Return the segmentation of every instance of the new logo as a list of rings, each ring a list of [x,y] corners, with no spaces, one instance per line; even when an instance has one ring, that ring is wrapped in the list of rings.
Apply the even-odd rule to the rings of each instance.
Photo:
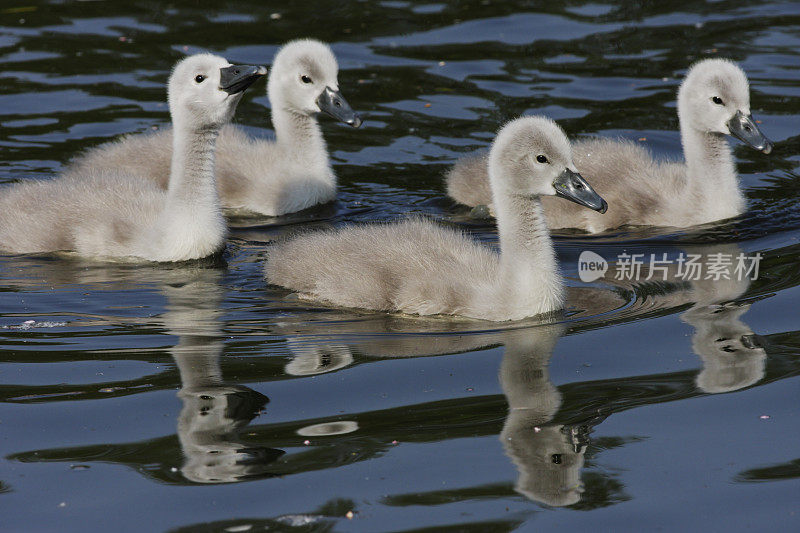
[[[603,277],[608,268],[608,263],[603,257],[589,250],[585,250],[579,255],[578,266],[578,273],[581,281],[588,283]]]

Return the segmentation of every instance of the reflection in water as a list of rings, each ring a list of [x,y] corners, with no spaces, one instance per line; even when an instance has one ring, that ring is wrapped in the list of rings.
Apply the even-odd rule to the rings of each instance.
[[[213,483],[232,482],[268,476],[269,465],[284,453],[280,450],[244,444],[238,438],[238,432],[255,418],[268,401],[267,397],[247,387],[225,384],[220,367],[220,360],[224,346],[219,318],[223,291],[216,280],[203,279],[177,285],[165,285],[164,291],[168,301],[167,310],[163,316],[163,324],[169,332],[179,337],[179,343],[169,350],[180,372],[182,386],[178,394],[183,403],[178,422],[178,436],[185,460],[181,471],[188,480],[199,483]]]
[[[177,337],[177,343],[167,349],[180,374],[181,386],[178,395],[183,404],[177,423],[177,444],[172,436],[141,443],[114,445],[110,444],[51,450],[18,455],[19,460],[120,461],[163,481],[177,482],[171,466],[181,459],[175,457],[178,443],[184,459],[180,471],[184,479],[194,483],[225,483],[270,476],[269,467],[285,452],[270,447],[249,445],[240,438],[241,430],[257,416],[269,400],[266,396],[247,387],[224,382],[219,362],[225,348],[221,320],[224,289],[219,284],[223,272],[213,268],[168,265],[149,269],[150,281],[158,286],[166,299],[165,311],[159,316],[145,320],[147,327],[155,326],[167,334]],[[84,288],[100,282],[123,286],[139,277],[125,265],[104,265],[76,262],[73,269],[37,259],[30,259],[31,266],[37,269],[37,281],[53,286],[80,283]],[[107,390],[133,391],[142,389],[142,383],[128,383],[126,387],[117,387],[113,381]],[[151,376],[144,376],[145,384],[151,384],[156,380]],[[172,388],[174,381],[161,384],[161,388]],[[112,356],[120,359],[122,354],[118,352]],[[98,317],[104,323],[110,317]]]
[[[225,440],[288,452],[270,465],[283,478],[213,486],[188,481],[177,423],[183,399],[173,397],[182,380],[168,354],[184,337],[163,335],[163,297],[152,287],[182,282],[192,274],[166,275],[170,267],[95,266],[58,258],[0,257],[0,325],[18,326],[29,320],[67,322],[65,328],[0,329],[0,448],[0,500],[7,504],[0,522],[10,531],[132,528],[144,508],[152,530],[167,531],[403,530],[501,531],[582,527],[596,519],[630,528],[665,515],[680,529],[695,529],[710,514],[735,528],[741,517],[769,516],[780,530],[793,506],[787,487],[800,485],[800,466],[787,438],[799,425],[789,416],[800,370],[800,338],[792,302],[800,292],[800,179],[798,155],[800,17],[793,2],[605,2],[587,1],[346,2],[309,3],[235,1],[213,10],[209,2],[63,2],[28,0],[2,3],[0,44],[4,65],[0,103],[1,182],[51,177],[76,153],[126,133],[149,131],[168,122],[161,83],[177,56],[206,48],[246,63],[262,62],[287,40],[308,35],[330,42],[341,60],[340,81],[369,119],[359,134],[328,121],[321,123],[340,179],[338,202],[288,218],[235,220],[221,283],[225,290],[224,339],[223,377],[267,394],[281,412],[231,429]],[[514,490],[524,485],[498,439],[510,412],[496,378],[503,348],[430,359],[381,361],[371,354],[436,353],[455,337],[469,338],[476,348],[504,341],[484,326],[436,326],[416,336],[413,328],[383,329],[377,318],[350,317],[376,325],[353,334],[374,341],[369,346],[336,329],[334,313],[263,286],[260,268],[268,243],[295,231],[393,219],[409,211],[450,220],[488,243],[496,243],[495,225],[471,219],[442,198],[442,171],[462,154],[486,147],[502,122],[520,114],[547,113],[574,135],[623,136],[668,159],[681,155],[673,102],[686,65],[708,55],[733,58],[755,74],[751,84],[778,144],[769,158],[734,148],[750,208],[741,218],[682,232],[653,228],[626,229],[600,236],[562,235],[555,244],[561,259],[591,247],[608,258],[619,252],[674,250],[685,242],[741,242],[764,253],[763,276],[742,295],[701,300],[683,287],[670,287],[674,302],[656,284],[621,291],[623,306],[589,306],[581,316],[570,315],[549,369],[562,405],[543,430],[565,424],[568,434],[600,413],[617,419],[598,427],[581,458],[584,491],[572,509],[606,509],[600,513],[544,511]],[[315,378],[287,370],[287,338],[298,342],[347,346],[353,361]],[[759,369],[723,371],[759,357],[758,350],[731,362],[721,338],[739,339],[752,329],[763,336],[765,378],[747,386]],[[272,138],[266,94],[255,92],[243,100],[237,120],[253,137]],[[580,376],[562,367],[602,338],[607,348],[595,351]],[[358,422],[352,433],[315,437],[299,433],[334,430],[339,421]],[[626,340],[640,325],[652,336],[650,349]],[[711,404],[718,408],[708,424],[687,425]],[[310,368],[336,368],[336,352],[320,356]],[[700,399],[720,386],[757,389]],[[665,449],[677,460],[669,465],[650,464]],[[643,413],[672,415],[637,428]],[[288,317],[298,322],[297,333],[273,327]],[[215,351],[216,333],[196,341]],[[678,484],[696,498],[673,498]],[[720,440],[718,428],[743,427]],[[753,395],[760,399],[757,411],[744,409]],[[706,450],[698,442],[718,447],[708,462]],[[71,464],[92,465],[88,471],[70,471]],[[421,451],[435,459],[420,468]],[[568,275],[576,270],[573,260],[562,263]],[[662,340],[677,329],[689,336]],[[664,354],[666,346],[680,346],[681,353]]]
[[[238,434],[267,399],[245,387],[225,387],[219,368],[220,347],[214,284],[165,287],[171,303],[162,320],[171,332],[179,333],[179,342],[172,350],[182,376],[184,408],[179,421],[179,439],[184,456],[181,480],[168,473],[177,460],[160,450],[176,450],[174,436],[141,443],[30,451],[12,456],[19,461],[118,462],[163,481],[185,483],[248,479],[270,473],[282,476],[338,467],[387,455],[394,446],[412,442],[426,443],[478,436],[500,435],[508,456],[520,472],[514,489],[534,501],[556,506],[575,504],[583,508],[611,505],[627,498],[615,474],[594,468],[589,458],[599,450],[623,445],[633,440],[603,436],[594,447],[588,435],[606,416],[624,410],[698,396],[695,371],[569,383],[556,388],[549,380],[547,365],[557,339],[569,323],[487,332],[478,335],[468,329],[460,335],[454,323],[448,333],[440,322],[397,317],[380,319],[388,329],[381,335],[338,335],[326,342],[318,338],[316,349],[302,353],[329,353],[332,346],[345,347],[356,362],[370,361],[377,366],[380,358],[432,355],[431,345],[451,354],[505,344],[499,379],[505,395],[454,398],[361,412],[357,406],[343,418],[342,414],[249,426],[247,441],[258,442],[259,448],[241,443]],[[387,497],[386,505],[432,505],[435,501],[471,500],[477,492],[508,497],[513,487],[501,485],[470,487],[449,491]],[[221,449],[229,453],[220,465],[207,463]],[[369,317],[369,331],[377,332],[375,317]],[[196,312],[182,304],[197,299]],[[293,337],[293,341],[315,344],[309,338]],[[311,444],[300,446],[307,437]]]
[[[312,334],[312,338],[290,337],[287,341],[294,358],[286,367],[287,374],[310,375],[342,369],[357,359],[356,353],[369,358],[415,357],[475,350],[502,343],[505,348],[499,374],[500,383],[508,404],[508,412],[500,436],[506,453],[520,472],[514,490],[531,500],[551,506],[566,506],[580,503],[583,494],[582,471],[594,428],[614,412],[613,401],[604,402],[602,397],[590,397],[584,406],[574,404],[583,397],[580,383],[572,384],[567,388],[574,397],[570,402],[570,413],[559,413],[563,404],[562,392],[550,381],[548,367],[556,342],[565,332],[570,322],[505,330],[498,329],[473,336],[475,324],[447,322],[386,315],[366,319],[340,312],[326,324],[327,342],[297,324],[280,327],[293,333]],[[734,303],[748,290],[749,280],[701,280],[684,282],[674,277],[649,298],[659,300],[652,306],[671,309],[691,305],[680,317],[694,328],[692,348],[703,362],[703,370],[693,375],[697,388],[706,393],[730,392],[756,383],[764,376],[766,353],[755,335],[741,319],[750,305]],[[596,293],[572,292],[581,298],[577,303],[590,313],[597,312],[596,306],[607,308],[615,294],[598,299]],[[738,253],[738,247],[725,245],[692,249],[692,253]],[[640,394],[635,405],[648,404]],[[297,431],[302,435],[312,435],[306,427]],[[625,380],[612,380],[615,389]],[[665,401],[655,387],[659,401]],[[582,323],[572,323],[578,331]],[[627,409],[630,405],[620,405],[617,409]]]
[[[692,341],[693,350],[703,360],[703,370],[697,375],[696,382],[698,388],[709,393],[720,393],[734,391],[755,384],[763,378],[765,373],[766,353],[758,337],[740,318],[749,309],[750,305],[724,304],[706,306],[697,306],[685,312],[680,318],[696,328]]]
[[[552,506],[564,506],[579,503],[582,492],[581,473],[591,430],[609,415],[598,413],[587,420],[567,425],[552,423],[562,404],[562,395],[549,379],[548,366],[556,341],[563,333],[563,327],[549,326],[506,332],[504,340],[505,350],[499,374],[502,387],[508,401],[509,411],[500,437],[507,453],[519,470],[519,477],[515,489],[528,498]],[[743,296],[749,286],[749,280],[692,281],[689,288],[665,295],[672,303],[693,302],[692,307],[681,315],[682,320],[696,328],[692,338],[692,348],[704,363],[695,380],[698,389],[708,393],[729,392],[753,385],[764,377],[766,353],[758,338],[740,318],[751,306],[730,302]],[[703,253],[717,253],[723,247],[729,253],[739,248],[714,246],[704,249]]]
[[[589,436],[595,426],[606,419],[602,414],[574,424],[554,424],[553,420],[562,405],[562,394],[550,381],[548,367],[556,342],[564,332],[563,327],[553,326],[512,332],[506,335],[504,353],[499,373],[499,380],[508,403],[508,413],[500,437],[507,454],[520,472],[514,489],[529,499],[551,506],[566,506],[578,503],[584,491],[581,475],[587,448],[591,442]]]
[[[750,285],[749,278],[739,279],[732,275],[730,280],[705,280],[692,282],[690,300],[695,304],[681,315],[681,319],[696,328],[692,338],[692,349],[703,360],[703,368],[696,378],[697,388],[712,394],[734,391],[755,384],[763,378],[765,373],[766,353],[758,337],[740,317],[748,311],[750,304],[735,302],[744,296]],[[703,254],[705,258],[717,253],[737,257],[743,251],[735,244],[694,247],[690,252]]]
[[[549,361],[556,342],[563,332],[562,328],[554,326],[509,333],[506,338],[504,354],[499,373],[500,382],[508,402],[508,414],[500,436],[506,452],[519,470],[519,477],[515,489],[529,499],[553,506],[570,505],[579,502],[583,488],[580,481],[580,473],[584,463],[584,454],[588,440],[575,447],[563,425],[548,425],[559,409],[562,398],[557,388],[551,383],[548,372]]]
[[[709,393],[720,393],[734,391],[755,384],[765,376],[766,353],[758,337],[740,317],[748,311],[750,304],[735,302],[743,297],[750,285],[750,279],[739,280],[735,279],[714,281],[708,280],[692,282],[690,299],[695,304],[681,315],[681,319],[696,328],[692,338],[692,350],[703,360],[703,369],[698,375],[696,381],[698,388]],[[707,256],[713,253],[730,254],[735,257],[742,251],[737,245],[718,245],[700,248],[699,252]]]
[[[299,376],[305,376],[319,374],[334,371],[346,367],[352,363],[353,357],[349,348],[344,345],[308,343],[289,338],[286,345],[294,357],[285,367],[285,372],[290,375]]]
[[[658,309],[670,310],[690,305],[681,318],[694,327],[693,347],[704,363],[703,371],[570,383],[557,388],[549,381],[547,365],[558,337],[593,327],[592,319],[569,320],[556,325],[528,321],[486,331],[484,322],[327,311],[321,323],[292,319],[291,312],[266,328],[284,338],[293,357],[285,366],[286,374],[300,377],[337,371],[380,358],[400,358],[474,351],[503,344],[505,348],[499,379],[505,396],[489,396],[473,401],[464,397],[441,402],[428,402],[384,410],[354,410],[348,414],[254,426],[250,425],[268,398],[246,387],[225,383],[219,363],[224,351],[219,271],[211,269],[152,270],[167,300],[166,310],[154,322],[178,341],[168,349],[179,370],[182,386],[178,396],[184,404],[179,417],[177,435],[143,443],[103,445],[29,452],[14,455],[21,461],[116,461],[168,482],[212,483],[231,482],[273,475],[287,475],[334,467],[383,455],[397,443],[463,436],[500,434],[507,454],[520,473],[514,489],[532,500],[552,506],[579,505],[607,505],[620,499],[622,487],[605,472],[581,473],[593,452],[589,434],[606,416],[624,409],[698,395],[697,387],[707,392],[724,392],[754,384],[764,374],[765,351],[741,318],[748,307],[730,302],[743,298],[748,282],[712,282],[674,283],[647,296]],[[589,287],[572,300],[591,316],[618,305],[618,293]],[[112,277],[118,282],[125,280],[124,268],[115,273],[101,275],[104,269],[88,269],[91,278]],[[183,454],[180,481],[169,468],[182,460],[173,457],[178,445]],[[459,417],[468,410],[471,422],[464,425]],[[131,447],[149,452],[130,454]],[[247,439],[240,434],[248,426]]]
[[[210,384],[200,387],[183,387],[178,394],[184,404],[178,422],[178,435],[185,460],[181,471],[188,480],[200,483],[234,482],[261,477],[269,476],[268,465],[284,453],[280,450],[244,444],[237,439],[238,431],[256,417],[267,401],[266,397],[246,387]]]
[[[382,318],[386,331],[413,330],[415,334],[349,338],[350,347],[337,343],[303,343],[303,350],[290,341],[295,358],[287,367],[287,372],[298,359],[303,360],[305,369],[312,370],[312,362],[321,362],[320,354],[347,354],[347,359],[352,361],[354,351],[369,357],[389,358],[421,356],[475,350],[498,344],[505,344],[505,350],[499,373],[500,382],[508,403],[508,413],[500,437],[507,454],[520,471],[516,490],[528,498],[552,506],[570,505],[579,502],[583,489],[580,479],[591,428],[605,418],[601,417],[579,424],[565,425],[551,423],[561,405],[561,393],[549,380],[548,365],[556,343],[566,330],[565,324],[541,325],[519,329],[499,330],[481,335],[441,335],[421,338],[428,328],[441,328],[442,324],[429,320],[395,316]],[[350,336],[363,327],[365,323],[337,321]],[[317,373],[330,372],[332,368],[324,364],[317,364]],[[297,430],[300,435],[310,435],[311,426]],[[368,321],[368,330],[375,333],[375,321]]]
[[[301,428],[297,430],[297,434],[303,436],[328,436],[352,433],[359,429],[358,423],[354,421],[334,421],[310,425]]]
[[[666,276],[665,285],[658,290],[664,291],[650,296],[655,300],[660,300],[656,307],[676,307],[691,304],[690,308],[681,314],[681,320],[695,328],[692,338],[692,350],[702,359],[703,367],[696,380],[697,387],[704,392],[711,393],[731,392],[755,384],[765,376],[766,353],[759,338],[741,318],[748,310],[751,304],[739,302],[744,296],[750,285],[750,279],[745,276],[741,279],[731,271],[728,279],[692,279],[684,282],[673,264]],[[686,249],[686,253],[708,258],[717,254],[730,257],[736,257],[743,252],[738,245],[732,244],[693,246]],[[612,271],[607,277],[611,281],[616,274]],[[610,282],[618,286],[623,284],[616,281]]]

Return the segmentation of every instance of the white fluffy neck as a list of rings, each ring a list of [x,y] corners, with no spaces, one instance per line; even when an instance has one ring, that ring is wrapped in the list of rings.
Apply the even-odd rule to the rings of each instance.
[[[687,169],[687,183],[689,192],[699,200],[699,204],[692,202],[687,203],[693,210],[697,205],[702,205],[702,212],[692,213],[702,218],[697,223],[722,219],[738,215],[744,210],[745,200],[739,186],[735,165],[729,144],[723,135],[699,131],[681,122],[681,137]]]
[[[272,109],[272,120],[279,148],[290,157],[302,162],[308,167],[317,169],[322,168],[330,169],[330,164],[326,144],[316,118],[311,116],[284,108],[277,105]]]
[[[563,288],[555,254],[539,198],[535,198],[494,193],[494,201],[501,251],[499,280],[500,292],[509,304],[519,308],[522,314],[519,318],[560,309],[563,303]]]
[[[219,127],[194,128],[176,125],[173,137],[173,152],[171,166],[171,172],[168,190],[168,211],[178,218],[184,218],[189,225],[200,225],[206,222],[217,221],[225,222],[222,217],[215,176],[215,159],[214,154]]]
[[[170,201],[177,206],[194,206],[198,204],[218,204],[214,171],[214,151],[219,131],[216,127],[202,128],[180,127],[176,125],[173,137],[173,150],[170,179],[168,189]]]
[[[223,247],[226,233],[226,224],[221,211],[217,190],[214,169],[214,150],[219,130],[219,126],[198,128],[177,119],[174,125],[171,170],[166,202],[163,211],[154,228],[153,242],[148,245],[152,252],[153,259],[161,261],[179,261],[207,257]]]

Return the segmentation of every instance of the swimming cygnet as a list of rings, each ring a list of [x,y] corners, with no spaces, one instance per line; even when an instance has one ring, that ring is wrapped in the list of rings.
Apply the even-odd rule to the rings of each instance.
[[[560,196],[600,212],[606,211],[607,204],[574,169],[569,142],[563,132],[552,120],[540,117],[526,117],[509,122],[497,135],[489,155],[489,170],[500,241],[500,255],[461,233],[425,220],[413,219],[397,223],[345,227],[337,230],[307,234],[272,247],[266,265],[266,278],[269,283],[293,289],[306,297],[324,301],[340,306],[425,315],[448,314],[498,321],[519,319],[560,309],[563,305],[563,286],[552,244],[542,212],[541,197]]]
[[[573,157],[578,169],[611,204],[609,212],[602,217],[589,211],[542,199],[549,228],[576,228],[591,232],[598,232],[624,225],[645,225],[685,227],[738,216],[745,210],[745,199],[740,189],[733,157],[724,135],[732,135],[752,147],[767,154],[772,151],[772,144],[762,133],[750,113],[750,97],[747,76],[734,62],[720,59],[708,59],[696,63],[690,68],[678,92],[678,111],[685,162],[664,162],[654,159],[650,152],[638,144],[629,141],[598,138],[574,142]],[[464,157],[446,175],[448,195],[460,203],[471,206],[490,205],[492,200],[488,177],[487,159],[485,155]]]
[[[174,130],[169,186],[166,190],[151,181],[138,179],[118,170],[86,168],[81,172],[46,181],[27,181],[0,190],[0,251],[16,253],[76,252],[82,256],[153,261],[180,261],[202,258],[213,254],[225,247],[226,223],[221,213],[215,182],[214,155],[216,139],[220,129],[231,118],[244,90],[266,73],[265,67],[232,65],[223,58],[208,54],[200,54],[183,59],[174,68],[168,83],[168,97]]]

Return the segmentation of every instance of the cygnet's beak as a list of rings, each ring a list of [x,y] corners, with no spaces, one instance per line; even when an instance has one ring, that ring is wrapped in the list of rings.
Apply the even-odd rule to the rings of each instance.
[[[263,66],[241,65],[231,65],[220,69],[220,89],[231,95],[237,94],[242,92],[267,73],[267,68]]]
[[[751,350],[761,348],[763,348],[763,344],[755,333],[741,336],[741,342],[744,347]]]
[[[360,117],[350,106],[338,90],[334,90],[327,86],[317,99],[316,102],[320,110],[328,114],[338,120],[356,128],[360,127],[362,121]]]
[[[552,182],[558,196],[572,201],[601,213],[606,213],[608,206],[607,202],[601,197],[594,190],[579,173],[573,171],[567,168]]]
[[[751,147],[768,155],[772,150],[773,144],[760,130],[751,116],[743,114],[739,109],[735,115],[731,118],[727,125],[732,135]]]

